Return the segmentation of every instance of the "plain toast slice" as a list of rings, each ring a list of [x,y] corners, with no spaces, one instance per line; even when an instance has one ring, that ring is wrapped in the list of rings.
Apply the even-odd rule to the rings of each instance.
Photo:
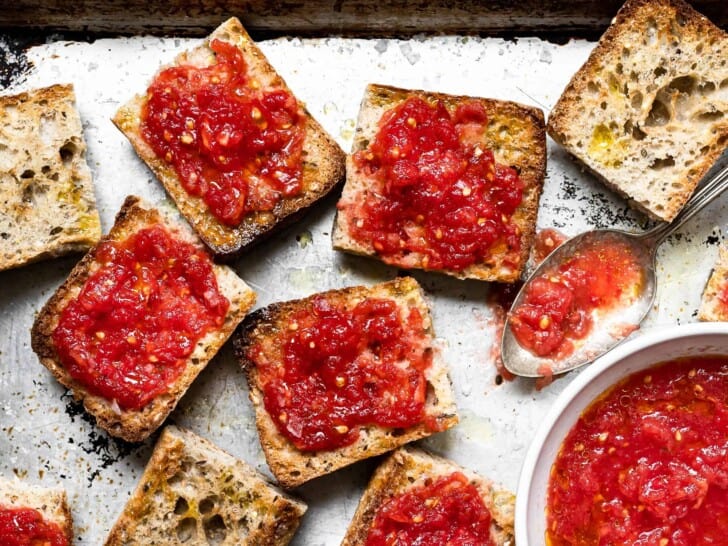
[[[182,185],[173,167],[163,158],[157,157],[140,132],[141,114],[148,97],[139,94],[119,109],[113,119],[114,123],[127,137],[140,157],[156,175],[185,217],[212,251],[218,256],[233,257],[283,227],[295,221],[320,199],[324,197],[343,180],[345,159],[344,153],[337,144],[299,102],[299,106],[304,110],[305,137],[303,147],[302,191],[295,196],[282,198],[270,212],[252,212],[246,215],[238,226],[230,226],[220,221],[212,214],[202,198],[189,194]],[[178,56],[172,66],[189,65],[202,67],[214,64],[215,56],[208,44],[215,38],[235,45],[242,53],[252,81],[264,89],[281,89],[292,93],[283,79],[279,76],[236,18],[231,18],[215,30],[203,44]]]
[[[698,314],[699,320],[704,321],[728,322],[728,245],[722,244],[719,249],[718,258],[705,287],[702,296]]]
[[[222,450],[209,441],[187,430],[168,425],[163,431],[138,485],[105,542],[105,546],[159,545],[186,544],[192,546],[225,545],[234,546],[284,546],[291,540],[306,509],[305,504],[287,495],[266,481],[251,467]]]
[[[360,221],[360,207],[370,194],[381,195],[378,181],[367,175],[354,160],[354,154],[366,149],[379,130],[381,117],[411,97],[419,97],[432,104],[443,103],[451,113],[457,106],[465,102],[475,101],[483,106],[488,117],[485,133],[480,136],[483,146],[493,152],[496,163],[514,168],[523,184],[522,201],[509,221],[517,227],[520,242],[517,248],[511,248],[502,242],[496,242],[489,257],[481,263],[475,263],[459,270],[441,269],[436,271],[461,278],[471,278],[488,281],[513,282],[519,278],[527,261],[535,229],[540,196],[545,177],[546,155],[546,138],[543,112],[539,109],[513,102],[453,95],[370,84],[366,89],[360,108],[351,155],[347,156],[346,182],[338,205],[332,236],[334,249],[377,258],[397,267],[436,270],[428,267],[427,255],[406,250],[385,258],[377,252],[371,240],[360,240],[353,235],[353,226]]]
[[[27,484],[16,479],[10,480],[0,476],[0,510],[4,508],[15,509],[27,508],[35,510],[40,513],[44,521],[58,525],[65,536],[68,544],[72,544],[73,534],[73,522],[67,499],[66,492],[61,488],[46,488]]]
[[[286,488],[294,488],[307,481],[363,459],[384,453],[402,445],[454,426],[458,421],[454,397],[446,365],[441,357],[439,348],[435,346],[431,317],[420,286],[413,278],[403,277],[368,288],[360,286],[326,292],[303,299],[274,304],[254,312],[246,318],[234,340],[236,354],[246,374],[250,390],[249,395],[255,409],[258,432],[268,464],[277,480]],[[256,361],[264,358],[273,362],[277,366],[284,366],[282,362],[275,360],[276,346],[280,346],[282,333],[293,328],[292,319],[299,313],[309,313],[315,298],[322,298],[348,310],[369,298],[392,300],[397,304],[401,318],[416,310],[422,318],[424,344],[423,351],[432,351],[432,361],[425,373],[426,382],[425,421],[409,428],[390,428],[374,425],[362,425],[354,443],[330,450],[306,451],[299,449],[278,430],[264,403],[264,392]],[[264,349],[256,355],[250,354],[259,347]],[[407,359],[398,365],[408,366]],[[437,425],[434,431],[432,421]]]
[[[73,85],[54,85],[11,96],[0,96],[0,271],[20,266],[28,263],[73,252],[86,251],[98,241],[101,235],[99,215],[96,206],[91,173],[85,159],[86,148],[80,117],[75,105]]]
[[[585,63],[572,78],[549,116],[548,131],[550,136],[580,160],[608,186],[628,199],[631,205],[656,219],[671,221],[692,194],[697,184],[719,157],[728,143],[728,35],[682,0],[630,0],[625,3]]]
[[[462,473],[479,492],[485,506],[491,515],[490,538],[495,546],[511,546],[515,544],[513,532],[514,524],[514,495],[508,491],[486,479],[445,459],[416,448],[404,447],[392,453],[375,471],[360,502],[341,546],[364,546],[370,529],[380,509],[390,500],[440,477],[448,476],[456,472]]]
[[[32,329],[32,347],[41,361],[53,374],[60,383],[71,390],[75,399],[82,401],[86,410],[95,417],[98,425],[112,435],[134,442],[142,441],[161,425],[197,376],[219,350],[254,303],[256,295],[228,266],[212,265],[220,292],[230,303],[224,322],[219,328],[211,330],[200,339],[187,359],[183,372],[169,387],[167,392],[158,396],[140,410],[120,408],[116,402],[91,393],[85,386],[71,376],[60,361],[52,336],[63,310],[71,300],[77,297],[87,280],[99,267],[96,257],[97,245],[75,267],[68,278],[49,300],[38,315]],[[178,239],[202,248],[200,241],[184,222],[142,203],[138,197],[129,196],[123,205],[110,232],[101,242],[112,240],[120,242],[144,227],[162,224]]]

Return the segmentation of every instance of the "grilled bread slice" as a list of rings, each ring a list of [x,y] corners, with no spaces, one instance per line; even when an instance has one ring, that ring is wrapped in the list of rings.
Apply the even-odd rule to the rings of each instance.
[[[208,441],[189,431],[169,425],[163,431],[138,485],[105,542],[105,546],[161,545],[184,544],[192,546],[225,545],[234,546],[284,546],[291,540],[306,509],[305,504],[287,495],[267,482],[253,469]]]
[[[273,304],[251,314],[241,326],[234,340],[236,354],[245,371],[250,389],[249,395],[255,409],[258,432],[268,464],[277,480],[286,488],[294,488],[307,481],[363,459],[383,453],[402,445],[454,426],[458,421],[453,393],[446,366],[433,342],[434,335],[429,311],[418,283],[412,278],[404,277],[368,288],[359,286],[325,292],[305,299]],[[391,300],[398,306],[400,318],[406,319],[416,309],[422,319],[421,347],[412,347],[412,354],[432,353],[431,363],[425,372],[426,388],[425,421],[409,428],[391,428],[374,425],[362,425],[354,442],[334,449],[313,451],[301,450],[278,430],[273,418],[280,419],[279,415],[272,417],[266,409],[264,402],[264,388],[258,366],[259,362],[271,362],[276,366],[284,366],[283,362],[277,360],[276,352],[286,332],[299,329],[294,320],[298,313],[310,313],[315,298],[321,297],[333,304],[349,310],[368,298]],[[397,364],[404,367],[409,366],[409,360],[404,359]]]
[[[0,509],[19,509],[26,508],[38,511],[45,522],[58,525],[70,545],[73,538],[73,525],[71,513],[68,504],[66,493],[63,489],[57,488],[52,489],[31,485],[15,480],[10,480],[0,476]]]
[[[515,544],[513,533],[515,495],[486,479],[445,459],[411,447],[403,447],[392,453],[376,470],[361,500],[341,546],[362,546],[366,543],[369,531],[380,509],[392,499],[424,485],[428,482],[458,472],[462,473],[479,492],[484,504],[491,516],[490,535],[489,539],[497,546],[511,546]],[[489,542],[483,537],[483,543]]]
[[[85,159],[86,147],[72,85],[55,85],[16,95],[0,97],[0,271],[20,266],[32,262],[73,252],[86,251],[98,241],[101,235],[99,215],[96,207],[91,173]]]
[[[698,318],[702,321],[707,321],[728,322],[728,292],[725,291],[728,289],[728,245],[722,244],[719,249],[718,258],[709,278],[702,295],[700,306],[698,312]]]
[[[335,249],[378,258],[396,267],[434,270],[461,278],[471,278],[488,281],[513,282],[519,278],[527,261],[535,229],[540,196],[545,177],[546,153],[544,118],[542,110],[512,102],[450,95],[371,84],[367,86],[360,110],[351,154],[347,158],[346,180],[334,223],[333,244]],[[462,269],[433,269],[429,264],[428,256],[422,252],[406,249],[401,252],[385,256],[378,253],[372,240],[361,240],[353,235],[353,227],[362,221],[362,204],[372,195],[381,195],[380,183],[368,175],[354,160],[354,154],[366,149],[379,130],[382,116],[411,97],[418,97],[432,104],[443,103],[451,113],[462,103],[475,101],[484,107],[488,119],[485,131],[478,139],[482,147],[493,152],[496,163],[514,168],[523,184],[522,200],[512,217],[505,220],[515,226],[519,242],[514,248],[502,241],[496,241],[486,258]]]
[[[167,390],[140,409],[122,409],[116,402],[90,392],[83,384],[72,377],[60,360],[53,338],[61,314],[70,301],[77,297],[87,280],[100,266],[96,256],[99,246],[88,252],[72,271],[69,277],[44,306],[32,327],[32,347],[41,361],[53,374],[59,382],[72,391],[75,398],[83,403],[86,410],[95,417],[98,425],[112,435],[134,442],[142,441],[158,428],[173,409],[196,377],[205,367],[231,334],[255,301],[255,293],[227,266],[213,265],[213,271],[217,281],[219,291],[230,303],[224,322],[219,328],[211,330],[198,341],[185,363],[183,371]],[[109,234],[102,241],[122,241],[143,228],[160,224],[166,227],[174,237],[202,248],[200,241],[182,220],[177,220],[141,202],[138,197],[129,196],[123,205]]]
[[[304,110],[304,128],[302,190],[296,196],[282,198],[271,211],[251,212],[244,217],[239,225],[231,226],[222,222],[212,214],[203,199],[187,192],[171,164],[162,157],[157,157],[152,149],[142,136],[140,128],[142,112],[148,97],[144,95],[138,95],[119,109],[113,119],[114,123],[129,139],[139,156],[157,176],[182,213],[213,252],[220,257],[233,257],[280,228],[296,220],[317,201],[325,196],[344,178],[344,153],[335,142],[299,102],[300,108]],[[285,82],[276,72],[236,18],[231,18],[214,31],[205,43],[177,57],[172,66],[189,65],[202,67],[214,64],[215,56],[208,44],[215,38],[234,45],[241,50],[252,83],[264,89],[281,89],[290,92]]]
[[[571,80],[549,116],[547,129],[550,136],[580,160],[609,187],[626,197],[631,205],[656,219],[671,221],[694,191],[695,187],[728,145],[728,34],[718,28],[682,0],[629,0],[624,5],[585,63]]]

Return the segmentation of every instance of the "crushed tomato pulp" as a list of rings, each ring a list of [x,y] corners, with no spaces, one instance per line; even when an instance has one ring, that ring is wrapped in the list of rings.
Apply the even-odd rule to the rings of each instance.
[[[140,409],[160,394],[164,393],[183,371],[185,361],[205,334],[223,324],[229,305],[228,300],[220,293],[209,256],[189,243],[176,239],[160,224],[140,230],[122,241],[107,241],[100,244],[96,253],[96,261],[101,265],[86,281],[77,297],[71,300],[63,310],[52,336],[55,347],[66,370],[93,393],[117,402],[123,409]]]
[[[355,239],[370,244],[384,260],[394,264],[407,265],[410,253],[416,256],[424,269],[450,269],[458,271],[476,263],[482,263],[495,254],[504,255],[507,264],[519,259],[520,231],[512,217],[522,200],[524,185],[514,169],[496,162],[492,153],[484,143],[489,120],[483,104],[477,100],[466,101],[450,112],[442,102],[432,104],[420,98],[412,97],[382,115],[378,132],[367,148],[354,154],[354,163],[362,173],[377,184],[376,191],[369,191],[350,218],[349,231]],[[349,206],[342,202],[338,208]]]
[[[402,316],[396,303],[390,299],[367,298],[350,308],[334,299],[320,295],[307,302],[306,307],[287,318],[288,323],[280,325],[280,332],[268,346],[259,341],[248,348],[247,357],[256,364],[264,397],[264,405],[280,432],[301,450],[329,450],[351,444],[359,437],[359,427],[363,425],[377,425],[396,428],[413,426],[424,422],[433,430],[437,430],[437,422],[430,423],[425,411],[427,384],[425,372],[431,364],[432,352],[427,342],[422,316],[415,307]]]
[[[602,395],[585,410],[564,441],[552,469],[547,502],[547,541],[550,546],[634,545],[653,546],[700,546],[728,544],[728,375],[728,358],[707,356],[676,360],[632,375]]]
[[[365,546],[388,546],[401,545],[436,546],[493,546],[490,536],[491,515],[478,491],[461,472],[456,472],[450,475],[431,480],[387,501],[377,512],[368,534]]]
[[[229,226],[238,226],[245,215],[253,211],[271,211],[282,197],[296,196],[302,189],[302,168],[305,117],[295,98],[287,90],[278,88],[263,89],[258,81],[249,76],[241,51],[236,46],[220,40],[212,40],[209,47],[216,54],[216,63],[205,67],[184,65],[168,68],[160,72],[149,87],[141,118],[141,135],[157,155],[172,166],[186,191],[192,195],[201,197],[218,220]]]
[[[21,508],[0,506],[0,543],[4,546],[69,546],[67,537],[62,528],[56,523],[45,521],[41,513],[33,508]]]
[[[606,244],[589,241],[572,257],[553,269],[545,271],[530,282],[522,301],[510,314],[510,327],[519,344],[539,356],[562,358],[572,353],[574,349],[574,341],[585,338],[592,330],[594,312],[605,313],[622,304],[628,305],[632,302],[643,280],[643,275],[634,249],[623,241],[615,240]]]

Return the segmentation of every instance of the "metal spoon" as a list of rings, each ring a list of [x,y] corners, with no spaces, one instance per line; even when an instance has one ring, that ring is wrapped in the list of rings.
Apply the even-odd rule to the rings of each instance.
[[[616,345],[638,327],[652,306],[656,291],[656,275],[655,268],[657,247],[670,235],[722,193],[728,185],[728,164],[705,181],[671,223],[662,224],[642,234],[636,234],[614,229],[604,229],[585,232],[566,241],[551,253],[532,273],[518,292],[506,319],[501,344],[501,355],[504,366],[512,373],[526,377],[539,377],[566,372],[591,362]],[[575,343],[575,351],[562,358],[537,356],[521,346],[513,335],[510,325],[512,311],[521,304],[532,281],[545,271],[557,269],[559,265],[572,258],[577,250],[588,244],[610,245],[616,242],[628,245],[632,250],[636,259],[643,271],[643,280],[640,291],[630,304],[616,307],[608,312],[594,314],[592,328],[585,338]]]

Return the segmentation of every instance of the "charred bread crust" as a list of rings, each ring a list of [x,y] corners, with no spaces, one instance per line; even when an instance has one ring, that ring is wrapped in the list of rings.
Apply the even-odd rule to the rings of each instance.
[[[253,212],[246,216],[240,225],[233,227],[223,224],[213,216],[202,198],[189,195],[182,185],[174,169],[155,153],[142,137],[140,132],[141,112],[147,96],[138,95],[118,110],[112,121],[127,137],[139,156],[149,167],[161,182],[183,215],[214,254],[222,259],[232,259],[266,238],[294,222],[339,185],[344,180],[345,154],[334,140],[312,116],[299,100],[299,104],[304,111],[305,133],[303,156],[303,190],[299,195],[288,198],[282,198],[271,212]],[[231,18],[215,30],[204,44],[177,57],[173,65],[192,63],[198,65],[211,65],[212,54],[207,44],[213,39],[220,39],[234,44],[241,50],[251,72],[266,87],[282,88],[293,94],[285,82],[277,73],[247,33],[237,18]]]
[[[648,113],[653,112],[660,92],[665,90],[674,95],[672,85],[682,77],[692,77],[716,88],[728,77],[728,68],[723,61],[722,76],[700,66],[709,64],[706,55],[710,53],[717,57],[716,66],[728,53],[728,35],[682,0],[627,0],[584,64],[573,76],[548,117],[547,133],[609,188],[625,198],[631,206],[655,219],[671,221],[689,198],[700,181],[718,159],[728,144],[727,102],[722,102],[723,116],[719,99],[703,113],[716,116],[709,138],[699,135],[700,123],[691,118],[674,124],[675,113],[668,111],[670,119],[648,124]],[[600,123],[589,119],[601,107],[610,124],[614,122],[616,135],[629,128],[631,137],[625,134],[629,156],[620,166],[610,167],[589,151],[587,145]],[[641,66],[628,65],[627,60],[643,50],[649,65]],[[661,42],[663,33],[672,35],[673,44],[653,52]],[[612,103],[615,91],[627,95],[624,104]],[[619,170],[628,161],[634,163],[632,170]],[[677,135],[675,128],[682,123],[684,135]],[[695,41],[698,45],[688,51],[688,41]],[[650,43],[652,31],[656,34],[655,43]],[[638,105],[627,106],[627,100]],[[670,130],[658,132],[664,126]],[[635,75],[627,79],[628,72]]]
[[[52,337],[62,311],[70,300],[76,297],[87,280],[99,267],[96,261],[97,246],[88,252],[74,268],[68,278],[47,302],[36,319],[31,331],[32,348],[42,363],[62,385],[71,390],[75,399],[82,402],[87,412],[94,416],[98,425],[112,435],[131,442],[141,442],[158,428],[175,407],[196,377],[205,367],[232,333],[254,303],[256,294],[227,266],[213,265],[220,291],[231,303],[224,323],[220,329],[209,333],[199,340],[182,373],[167,392],[157,397],[140,410],[126,410],[119,408],[107,399],[90,393],[85,386],[73,379],[60,362]],[[128,196],[125,201],[110,232],[101,241],[122,240],[142,227],[160,223],[173,230],[176,236],[201,248],[201,244],[188,228],[181,223],[173,223],[157,210],[144,205],[138,197]]]
[[[77,109],[73,84],[59,84],[14,95],[0,96],[0,146],[3,150],[3,163],[0,172],[0,271],[74,252],[86,251],[98,241],[101,235],[100,219],[96,206],[92,176],[85,159],[86,149],[81,120]]]
[[[73,522],[65,490],[58,488],[47,488],[31,485],[15,480],[8,480],[0,475],[0,508],[6,507],[11,508],[30,508],[38,511],[46,522],[56,523],[61,529],[70,545],[73,539]]]
[[[698,313],[698,319],[702,321],[710,321],[723,322],[728,321],[728,306],[720,300],[721,293],[723,292],[728,284],[728,245],[724,242],[719,249],[718,258],[716,262],[702,294],[701,301]]]
[[[261,443],[268,465],[279,483],[287,489],[294,488],[316,477],[329,473],[363,459],[384,453],[407,443],[434,434],[424,423],[407,429],[393,429],[377,426],[362,426],[358,440],[352,444],[332,451],[305,452],[298,449],[278,431],[273,420],[266,410],[263,401],[263,394],[256,366],[246,355],[247,349],[257,341],[275,336],[293,313],[314,296],[305,299],[273,304],[251,314],[240,326],[234,340],[235,353],[246,375],[249,387],[249,396],[256,413],[256,423]],[[341,298],[348,302],[361,301],[369,297],[393,298],[401,306],[415,306],[420,310],[430,342],[434,339],[431,318],[418,283],[412,278],[404,277],[369,288],[358,286],[321,293]],[[454,398],[447,368],[437,347],[430,345],[433,351],[433,361],[426,374],[428,385],[426,412],[428,416],[434,418],[442,430],[453,427],[458,421]]]
[[[462,472],[477,489],[492,517],[491,530],[491,538],[496,546],[511,546],[515,544],[513,533],[514,523],[514,495],[484,478],[448,460],[431,454],[423,450],[410,447],[402,447],[393,452],[375,471],[361,499],[341,546],[363,546],[379,509],[391,499],[423,484],[426,479],[439,478],[455,472]]]
[[[378,130],[378,124],[382,114],[411,97],[418,97],[430,101],[440,101],[450,109],[467,100],[475,100],[483,104],[488,115],[487,147],[493,151],[497,162],[515,168],[524,184],[523,200],[513,217],[521,232],[521,246],[516,259],[516,267],[506,267],[500,262],[505,254],[495,256],[489,263],[474,264],[460,271],[443,269],[438,272],[461,278],[470,278],[488,281],[514,282],[519,279],[528,259],[535,231],[539,202],[546,172],[546,136],[543,112],[537,108],[513,102],[475,97],[461,96],[418,90],[409,90],[370,83],[366,89],[361,106],[351,154],[347,156],[346,181],[340,202],[354,200],[357,195],[367,191],[368,182],[365,176],[360,173],[353,160],[353,154],[365,149]],[[332,236],[334,249],[371,257],[378,257],[377,251],[370,245],[356,240],[350,235],[347,224],[350,219],[341,211],[337,209]],[[411,268],[428,269],[420,263],[415,263]]]
[[[136,488],[105,542],[105,546],[119,546],[184,543],[189,545],[232,544],[243,546],[283,546],[291,540],[307,508],[304,503],[289,496],[268,482],[245,462],[235,458],[209,441],[187,430],[169,425],[163,431]]]

